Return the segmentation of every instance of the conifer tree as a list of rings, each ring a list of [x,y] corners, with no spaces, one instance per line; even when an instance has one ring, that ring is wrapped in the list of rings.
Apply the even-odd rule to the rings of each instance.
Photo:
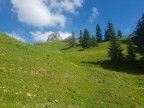
[[[91,41],[91,46],[94,47],[97,45],[97,44],[95,36],[92,36]]]
[[[139,52],[144,56],[144,13],[141,18],[141,19],[138,20],[137,26],[135,32],[136,36],[134,37],[133,38],[134,45],[135,43],[138,47]]]
[[[105,32],[105,41],[109,41],[111,38],[112,37],[116,35],[114,29],[113,25],[109,20],[108,23],[107,30]]]
[[[97,24],[96,29],[96,39],[98,43],[102,42],[102,34],[101,29],[99,25],[100,24]]]
[[[84,31],[83,38],[82,47],[85,48],[90,48],[91,46],[91,40],[89,32],[87,28],[86,27]]]
[[[118,29],[117,36],[118,38],[122,38],[122,32],[119,30]]]
[[[75,47],[77,45],[77,41],[75,37],[75,33],[73,32],[72,31],[72,36],[70,40],[69,39],[69,44],[71,47]]]
[[[109,40],[108,37],[108,33],[106,29],[105,32],[104,39],[105,37],[104,41],[108,41]]]
[[[83,37],[82,34],[83,36],[82,30],[80,30],[80,34],[78,35],[80,35],[79,40],[80,46],[82,46]]]
[[[128,51],[127,60],[130,61],[136,61],[135,47],[133,44],[132,40],[131,39],[130,37],[128,40],[127,53]]]
[[[111,59],[111,61],[116,62],[118,62],[122,60],[123,59],[123,55],[122,51],[123,51],[121,47],[120,43],[117,37],[116,37],[114,28],[113,28],[110,33],[111,33],[110,37],[110,41],[109,52],[108,51],[109,56]]]

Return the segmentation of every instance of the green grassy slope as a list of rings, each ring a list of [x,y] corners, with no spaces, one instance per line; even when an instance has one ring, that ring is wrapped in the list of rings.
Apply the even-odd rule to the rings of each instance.
[[[144,105],[144,75],[138,74],[132,74],[138,69],[127,67],[114,67],[101,61],[108,60],[107,53],[108,43],[102,43],[97,47],[89,49],[82,51],[81,48],[68,48],[67,43],[61,42],[47,43],[43,43],[35,45],[26,44],[15,40],[15,39],[0,34],[0,108],[50,108],[114,108],[142,108]],[[123,43],[123,48],[127,47]]]

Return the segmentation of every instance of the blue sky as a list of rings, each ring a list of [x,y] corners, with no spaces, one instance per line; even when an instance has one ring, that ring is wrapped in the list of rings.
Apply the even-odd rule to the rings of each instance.
[[[138,20],[144,12],[144,0],[0,0],[0,31],[8,34],[18,39],[19,40],[30,43],[41,42],[45,42],[48,34],[58,31],[60,32],[63,37],[64,38],[68,36],[73,31],[75,32],[77,36],[79,35],[79,31],[85,29],[83,28],[88,28],[89,31],[91,35],[95,35],[95,27],[97,23],[99,23],[103,32],[103,36],[104,34],[105,28],[106,30],[108,20],[110,20],[114,25],[116,32],[119,28],[122,31],[123,35],[127,35],[131,33],[134,29]]]

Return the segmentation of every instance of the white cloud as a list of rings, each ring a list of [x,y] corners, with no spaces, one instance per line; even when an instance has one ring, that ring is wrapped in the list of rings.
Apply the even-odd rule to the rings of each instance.
[[[81,7],[82,7],[82,5],[84,1],[85,0],[60,0],[62,1],[58,0],[50,0],[50,4],[49,2],[51,8],[57,11],[61,12],[65,11],[71,13],[77,13],[76,8]]]
[[[27,23],[27,24],[39,27],[51,26],[55,26],[60,25],[62,27],[64,27],[66,23],[67,19],[67,18],[64,14],[64,12],[77,13],[75,8],[82,7],[83,0],[50,0],[11,0],[11,2],[13,5],[13,11],[18,14],[18,18],[20,22]]]
[[[48,35],[53,34],[51,33],[55,33],[51,31],[47,32],[42,32],[38,31],[36,32],[30,32],[30,33],[35,41],[38,42],[46,42],[48,38]],[[71,35],[71,33],[59,31],[59,32],[62,37],[62,39],[64,39]]]
[[[17,33],[13,32],[11,33],[6,33],[7,35],[16,39],[23,42],[27,42],[26,41],[24,38],[23,39],[21,35],[20,37]]]
[[[83,0],[70,0],[72,1],[68,0],[64,0],[60,2],[60,4],[61,8],[65,10],[66,11],[73,13],[78,13],[74,10],[78,7],[82,7]]]
[[[93,8],[92,9],[92,16],[96,18],[99,14],[99,13],[96,7],[95,7]]]
[[[90,22],[91,22],[96,18],[98,17],[99,13],[97,8],[95,7],[92,8],[92,13],[90,17]]]

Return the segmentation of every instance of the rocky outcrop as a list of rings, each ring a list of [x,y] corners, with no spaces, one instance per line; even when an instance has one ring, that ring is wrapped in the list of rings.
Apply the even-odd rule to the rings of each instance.
[[[57,41],[61,41],[62,39],[62,37],[59,32],[55,32],[53,33],[49,35],[48,36],[47,42],[48,40],[48,42]]]
[[[68,37],[63,40],[65,41],[69,41],[72,37],[73,36],[68,36]]]

